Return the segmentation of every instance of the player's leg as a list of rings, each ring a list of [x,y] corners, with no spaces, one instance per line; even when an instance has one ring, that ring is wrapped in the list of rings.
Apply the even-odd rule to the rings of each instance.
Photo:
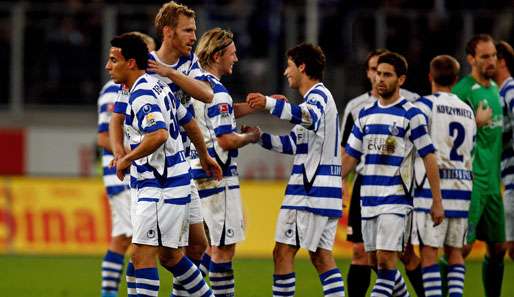
[[[362,181],[361,175],[357,175],[354,181],[348,217],[347,240],[352,242],[352,257],[350,266],[347,275],[347,288],[349,297],[364,297],[366,294],[370,284],[371,270],[368,261],[368,255],[365,251],[362,236],[361,212],[360,199],[360,189]]]
[[[208,243],[204,228],[203,222],[203,218],[201,212],[201,205],[200,200],[197,189],[194,183],[192,181],[191,186],[191,194],[192,196],[189,211],[190,215],[189,220],[190,220],[189,237],[188,245],[186,248],[186,255],[195,265],[200,266],[203,256],[208,246]]]
[[[352,255],[351,264],[348,271],[347,276],[347,288],[349,297],[362,297],[366,296],[367,291],[369,287],[371,278],[371,266],[369,265],[368,256],[364,249],[364,244],[361,242],[357,243],[352,243]]]
[[[188,296],[204,296],[215,297],[205,281],[199,268],[184,255],[181,249],[165,247],[161,247],[159,251],[159,259],[162,266],[172,273],[174,278],[178,279],[183,288],[188,292]]]
[[[363,234],[366,251],[376,251],[377,271],[377,278],[371,296],[393,296],[393,292],[396,284],[403,282],[401,275],[396,268],[396,264],[398,257],[398,253],[404,249],[405,240],[409,237],[405,233],[411,228],[408,227],[410,218],[406,216],[391,214],[383,214],[368,220],[363,220]]]
[[[243,210],[240,193],[239,184],[237,177],[224,177],[225,190],[202,200],[205,207],[205,220],[208,227],[211,245],[211,260],[209,268],[209,277],[213,291],[216,296],[234,296],[235,288],[235,278],[232,263],[237,243],[243,241],[245,237],[244,232],[244,228]]]
[[[400,260],[404,265],[406,274],[408,278],[418,297],[424,297],[424,290],[422,274],[422,268],[421,261],[414,251],[413,246],[409,243],[407,243],[404,252],[400,254]]]
[[[273,280],[273,296],[295,296],[295,285],[296,281],[294,269],[294,258],[300,246],[297,224],[297,210],[285,209],[280,209],[276,227],[275,238],[276,243],[273,252],[274,269]]]
[[[503,199],[505,214],[505,230],[506,240],[505,249],[508,253],[509,257],[514,261],[514,190],[506,190],[503,195]]]
[[[189,205],[174,204],[172,198],[168,202],[164,202],[158,210],[159,242],[161,246],[159,250],[159,258],[161,265],[173,274],[173,278],[177,279],[189,296],[213,296],[212,292],[205,282],[199,268],[185,256],[180,246],[186,242],[189,237]]]
[[[287,244],[276,242],[273,252],[274,269],[273,280],[273,286],[272,288],[274,297],[283,296],[295,296],[295,285],[296,281],[294,269],[294,259],[299,247]]]
[[[308,249],[311,261],[318,273],[323,289],[324,296],[329,296],[333,297],[340,296],[344,296],[344,283],[342,275],[338,267],[332,254],[332,250],[335,239],[338,221],[338,218],[332,218],[321,216],[308,212],[302,212],[300,219],[304,224],[298,228],[300,233],[300,246]]]
[[[438,264],[437,253],[439,248],[443,247],[449,227],[449,219],[445,218],[441,224],[437,226],[434,226],[430,213],[420,212],[416,212],[414,219],[415,228],[419,239],[422,271],[422,278],[424,290],[424,296],[442,296],[441,285],[442,287],[440,268]],[[465,233],[463,232],[460,237],[462,246],[462,241]]]
[[[445,248],[445,252],[447,256],[449,266],[448,267],[448,291],[450,297],[462,297],[463,295],[464,288],[465,270],[464,259],[462,255],[462,249],[460,248],[446,246]]]
[[[191,201],[189,207],[189,232],[188,243],[185,248],[185,254],[196,266],[201,267],[202,259],[208,245],[203,224],[203,218],[201,214],[201,209],[200,200],[196,186],[194,182],[191,182]],[[173,278],[172,288],[172,292],[171,296],[176,297],[188,296],[187,290],[181,285],[177,278]],[[201,270],[204,277],[207,275],[207,271]]]
[[[118,290],[122,275],[124,263],[124,256],[131,242],[132,230],[132,225],[130,219],[130,196],[129,191],[124,191],[111,197],[109,201],[110,203],[112,219],[112,236],[110,244],[102,262],[102,297],[112,297],[118,295]]]
[[[484,259],[482,272],[485,292],[487,297],[496,297],[501,295],[501,291],[503,279],[504,265],[504,258],[505,252],[504,248],[505,236],[505,224],[503,203],[499,192],[490,194],[486,204],[478,227],[477,238],[486,241],[487,247],[487,254]]]
[[[228,245],[212,246],[211,251],[211,260],[209,268],[209,279],[215,296],[224,297],[234,296],[235,287],[234,286],[234,272],[232,266],[232,261],[235,254],[236,244],[230,244]]]

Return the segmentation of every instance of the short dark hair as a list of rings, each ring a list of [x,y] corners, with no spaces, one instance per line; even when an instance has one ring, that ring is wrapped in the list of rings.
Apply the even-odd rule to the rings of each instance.
[[[506,65],[511,75],[514,75],[514,51],[511,45],[504,41],[499,41],[496,45],[497,52],[497,56],[498,60],[502,59],[506,61]]]
[[[122,56],[127,60],[131,59],[135,59],[137,65],[140,70],[144,70],[147,68],[148,56],[149,54],[147,45],[141,37],[134,34],[129,33],[125,33],[115,37],[111,41],[111,46],[114,47],[120,48]]]
[[[384,48],[379,48],[370,52],[367,57],[366,60],[365,66],[366,70],[369,70],[369,61],[374,57],[379,56],[387,52],[388,52],[388,50]]]
[[[447,87],[451,87],[457,80],[458,75],[460,68],[460,66],[456,59],[451,56],[447,55],[440,55],[435,57],[434,57],[430,63],[430,73],[433,80],[437,85]]]
[[[305,64],[305,72],[309,77],[313,79],[322,80],[323,76],[323,71],[325,66],[326,60],[324,53],[320,47],[312,44],[306,43],[302,43],[288,50],[287,55],[295,64],[296,66],[300,66],[301,64]]]
[[[377,62],[377,66],[380,64],[384,63],[392,65],[394,68],[397,76],[399,77],[407,74],[408,66],[406,59],[401,55],[395,52],[387,52],[381,55],[380,55]]]
[[[476,47],[479,42],[492,42],[494,45],[494,40],[490,35],[486,34],[479,34],[474,36],[473,36],[468,42],[465,49],[467,55],[470,55],[474,57],[476,53]]]

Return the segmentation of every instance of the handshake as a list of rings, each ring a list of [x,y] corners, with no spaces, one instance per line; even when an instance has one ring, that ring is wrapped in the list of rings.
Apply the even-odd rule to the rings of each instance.
[[[245,134],[247,136],[250,143],[257,143],[260,139],[262,133],[261,129],[257,126],[256,127],[248,126],[243,125],[242,127],[241,125],[241,133]]]

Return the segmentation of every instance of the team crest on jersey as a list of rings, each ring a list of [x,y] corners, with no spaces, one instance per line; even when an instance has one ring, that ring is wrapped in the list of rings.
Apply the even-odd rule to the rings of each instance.
[[[223,116],[228,116],[229,114],[229,104],[227,103],[222,103],[218,105],[220,114]]]

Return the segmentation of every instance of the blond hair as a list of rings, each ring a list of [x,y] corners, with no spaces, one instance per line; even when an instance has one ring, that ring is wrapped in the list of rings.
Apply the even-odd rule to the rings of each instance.
[[[131,31],[133,32],[129,32],[126,34],[137,36],[141,38],[147,46],[149,52],[154,51],[156,48],[156,44],[153,38],[150,36],[146,34],[136,31]]]
[[[180,14],[190,18],[195,18],[195,12],[191,9],[185,5],[179,4],[174,1],[169,1],[171,2],[166,3],[161,7],[156,16],[154,22],[155,28],[159,37],[162,38],[162,31],[165,26],[176,27]]]
[[[222,55],[224,51],[233,41],[233,33],[229,31],[219,28],[213,28],[204,33],[200,39],[196,48],[196,54],[202,67],[206,67],[210,65],[213,61],[214,56],[217,52],[221,52]]]

